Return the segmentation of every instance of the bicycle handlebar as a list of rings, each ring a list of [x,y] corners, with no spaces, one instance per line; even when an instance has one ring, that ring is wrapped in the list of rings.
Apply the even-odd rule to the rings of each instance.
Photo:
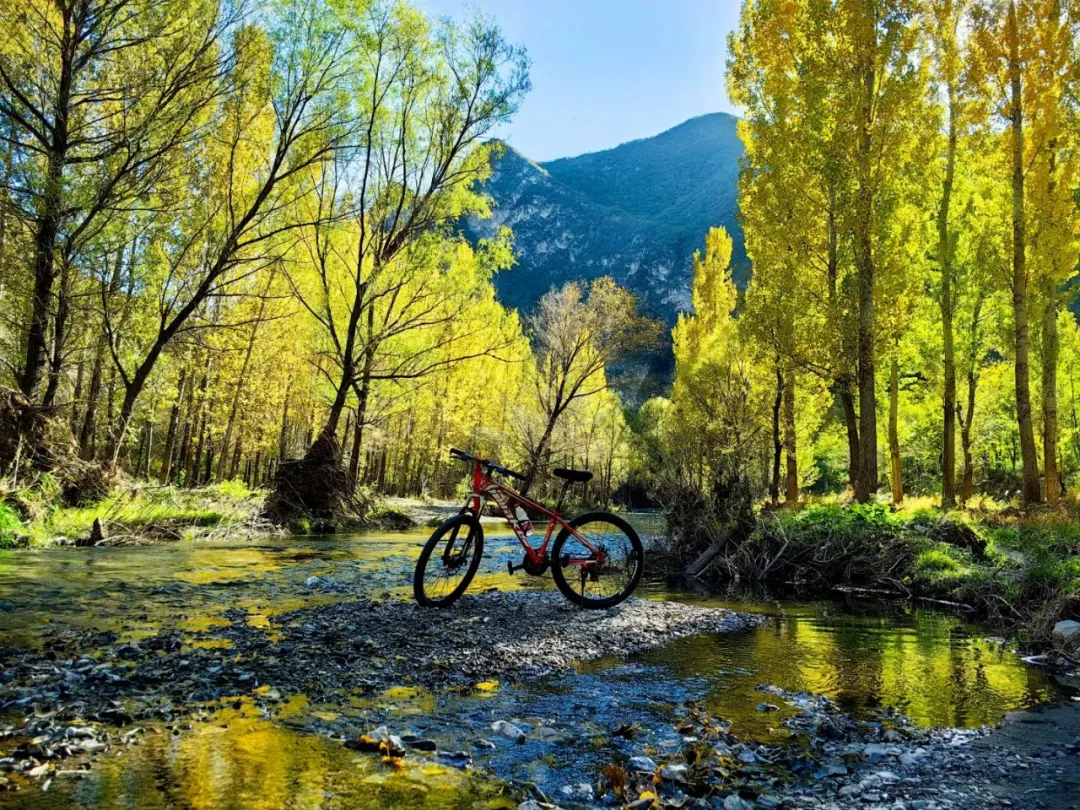
[[[526,480],[524,475],[504,467],[493,461],[481,459],[457,449],[451,448],[449,454],[452,459],[458,460],[469,463],[478,462],[484,466],[489,470],[521,480]]]

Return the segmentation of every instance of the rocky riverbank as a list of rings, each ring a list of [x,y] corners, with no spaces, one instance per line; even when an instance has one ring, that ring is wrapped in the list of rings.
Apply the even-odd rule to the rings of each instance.
[[[243,610],[225,612],[228,623],[205,628],[190,645],[178,630],[166,630],[138,642],[121,641],[115,634],[50,627],[41,634],[39,650],[0,648],[0,711],[9,723],[0,728],[0,739],[11,742],[0,761],[0,771],[26,775],[43,782],[70,768],[59,764],[69,760],[81,763],[110,748],[130,742],[142,723],[183,724],[186,715],[231,701],[252,700],[271,717],[293,697],[323,703],[344,702],[404,685],[433,689],[471,686],[482,681],[535,679],[568,670],[574,662],[638,652],[687,635],[735,631],[760,622],[758,617],[721,609],[633,600],[609,611],[578,610],[556,594],[492,593],[465,597],[451,610],[430,611],[400,600],[357,599],[281,613],[268,622],[254,620]]]
[[[877,720],[857,720],[845,714],[829,699],[804,693],[792,694],[764,684],[761,711],[777,711],[777,701],[799,709],[798,714],[781,722],[797,733],[798,744],[760,745],[733,737],[729,724],[692,704],[684,708],[678,728],[684,740],[682,750],[666,757],[639,755],[606,768],[595,806],[622,803],[635,810],[658,806],[676,808],[691,806],[743,810],[754,808],[791,810],[981,810],[998,807],[1067,810],[1080,807],[1080,706],[1073,704],[1015,713],[999,729],[919,729],[905,717],[884,711]],[[534,800],[518,810],[533,810],[543,804]]]

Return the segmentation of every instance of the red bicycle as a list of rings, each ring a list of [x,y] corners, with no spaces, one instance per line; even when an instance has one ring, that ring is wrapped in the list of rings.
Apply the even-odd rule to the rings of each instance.
[[[440,525],[423,548],[414,575],[414,595],[420,606],[448,607],[466,591],[479,566],[483,552],[482,509],[488,500],[496,502],[526,553],[521,564],[507,563],[510,574],[520,569],[533,576],[543,575],[550,566],[555,583],[565,597],[583,608],[607,608],[618,604],[630,596],[642,578],[644,559],[642,542],[633,528],[621,517],[606,511],[589,511],[568,520],[558,514],[570,485],[590,481],[592,472],[556,468],[552,473],[565,482],[555,510],[549,510],[492,479],[493,473],[523,480],[524,476],[495,463],[452,448],[450,458],[471,464],[472,489],[460,512]],[[545,515],[548,521],[543,543],[535,549],[528,538],[532,527],[526,510]],[[559,531],[548,555],[548,547],[557,526]]]

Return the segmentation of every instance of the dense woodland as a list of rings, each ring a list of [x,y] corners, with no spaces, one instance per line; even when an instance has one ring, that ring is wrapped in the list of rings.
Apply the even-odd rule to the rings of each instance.
[[[605,282],[564,287],[526,318],[495,301],[492,274],[512,271],[511,233],[471,246],[456,231],[463,218],[488,212],[478,184],[490,173],[491,129],[510,118],[529,86],[527,58],[486,18],[435,22],[401,3],[287,3],[240,9],[214,2],[119,0],[13,0],[0,6],[0,21],[9,35],[0,46],[0,103],[4,176],[0,229],[3,381],[9,388],[3,461],[9,471],[69,467],[73,455],[98,468],[189,486],[242,476],[251,486],[271,485],[277,465],[327,443],[353,485],[401,495],[453,490],[460,470],[447,470],[446,448],[455,444],[516,462],[568,453],[599,472],[602,490],[612,491],[627,469],[626,421],[604,374],[637,330],[633,299]],[[592,339],[606,329],[611,340],[602,347]]]
[[[986,491],[1032,503],[1058,500],[1080,469],[1076,390],[1080,335],[1072,309],[1078,253],[1077,115],[1080,110],[1080,5],[1063,0],[1019,2],[910,1],[748,2],[729,41],[728,92],[745,112],[740,132],[747,151],[740,183],[740,210],[753,276],[744,297],[737,296],[728,268],[731,242],[723,232],[712,232],[695,266],[694,314],[683,317],[673,333],[677,368],[672,398],[646,404],[643,431],[669,463],[662,483],[672,492],[705,492],[719,471],[721,492],[747,477],[776,501],[796,502],[801,492],[849,490],[857,500],[873,500],[880,486],[889,486],[893,503],[903,501],[905,490],[937,494],[946,509]]]
[[[462,476],[445,455],[453,445],[526,468],[533,494],[547,494],[544,469],[557,462],[597,472],[585,498],[605,503],[632,490],[679,509],[741,497],[793,503],[805,493],[850,493],[859,500],[934,492],[947,508],[986,492],[1033,502],[1058,500],[1080,473],[1079,328],[1071,306],[1080,245],[1080,6],[1073,0],[748,0],[728,45],[728,92],[744,113],[740,211],[753,279],[741,292],[730,277],[731,238],[714,228],[694,262],[693,307],[670,332],[676,367],[669,396],[638,403],[621,393],[620,378],[649,352],[668,350],[663,328],[640,312],[632,294],[606,279],[554,288],[528,313],[505,308],[494,296],[494,273],[515,273],[513,233],[471,244],[460,234],[463,221],[491,214],[482,184],[501,145],[493,137],[529,92],[528,59],[487,17],[435,21],[406,4],[337,0],[238,6],[206,0],[0,0],[0,348],[4,393],[0,461],[10,481],[57,475],[81,498],[102,471],[186,486],[234,478],[272,489],[286,460],[305,459],[340,471],[351,493],[454,495]]]

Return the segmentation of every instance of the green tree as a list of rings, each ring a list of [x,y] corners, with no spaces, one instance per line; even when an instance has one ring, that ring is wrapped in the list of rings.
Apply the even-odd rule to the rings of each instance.
[[[554,431],[563,415],[576,403],[607,390],[610,384],[608,370],[635,353],[650,348],[657,337],[657,323],[638,315],[635,297],[607,276],[593,281],[588,287],[573,281],[544,295],[527,321],[527,328],[533,343],[537,366],[536,386],[543,417],[538,433],[528,441],[528,468],[521,492],[528,493],[546,457]],[[730,256],[730,238],[727,243]]]

